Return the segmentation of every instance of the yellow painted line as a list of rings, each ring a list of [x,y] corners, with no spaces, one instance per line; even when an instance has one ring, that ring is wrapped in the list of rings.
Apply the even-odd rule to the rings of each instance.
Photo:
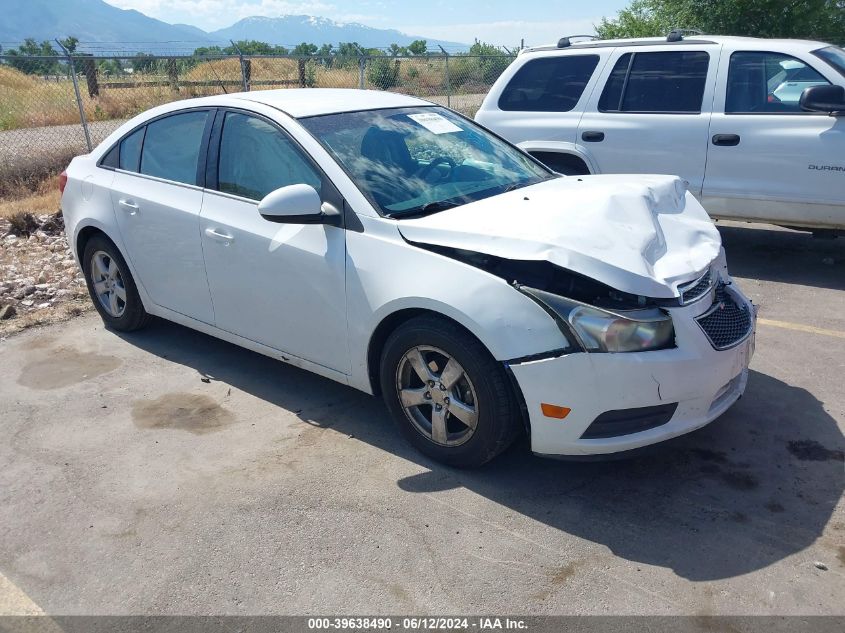
[[[845,338],[845,332],[841,331],[819,328],[807,325],[762,318],[757,318],[757,324],[776,327],[826,336],[838,338]]]
[[[42,609],[34,602],[19,588],[0,572],[0,616],[19,616],[44,615]]]

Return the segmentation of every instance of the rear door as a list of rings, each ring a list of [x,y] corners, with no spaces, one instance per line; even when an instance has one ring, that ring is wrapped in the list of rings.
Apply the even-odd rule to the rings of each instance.
[[[122,239],[127,249],[127,255],[138,275],[138,280],[156,304],[209,324],[213,323],[213,312],[199,235],[199,217],[203,195],[201,180],[204,174],[204,143],[210,130],[210,109],[179,112],[156,119],[124,138],[119,145],[119,163],[112,186],[112,201]]]
[[[800,93],[809,86],[829,84],[836,76],[826,64],[810,55],[802,57],[766,50],[737,50],[723,59],[715,110],[711,123],[707,170],[704,188],[704,204],[708,211],[719,217],[731,217],[805,226],[845,226],[845,118],[801,111],[799,104]]]
[[[509,140],[526,148],[543,161],[549,158],[534,149],[541,148],[552,151],[556,148],[570,150],[575,145],[578,126],[586,99],[607,56],[605,51],[581,51],[549,56],[541,56],[526,60],[506,82],[499,95],[491,94],[489,98],[493,103],[486,103],[476,116],[476,120]],[[560,166],[549,164],[553,169]]]
[[[705,43],[668,48],[647,47],[616,50],[611,58],[580,122],[577,140],[591,156],[600,173],[652,173],[678,175],[688,181],[692,192],[698,196],[701,192],[705,170],[709,123],[720,50],[720,45]]]

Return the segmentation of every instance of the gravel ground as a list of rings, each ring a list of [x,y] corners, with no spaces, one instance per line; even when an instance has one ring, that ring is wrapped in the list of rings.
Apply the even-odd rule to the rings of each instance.
[[[67,244],[60,215],[43,215],[33,217],[34,223],[30,235],[17,235],[11,232],[10,220],[0,219],[0,248],[0,336],[33,324],[48,322],[81,312],[87,308],[88,298],[85,283]]]
[[[82,124],[51,126],[0,131],[0,163],[13,167],[28,163],[41,156],[71,152],[80,153],[87,152]],[[90,122],[89,129],[92,139],[92,143],[97,144],[123,123],[125,119]]]

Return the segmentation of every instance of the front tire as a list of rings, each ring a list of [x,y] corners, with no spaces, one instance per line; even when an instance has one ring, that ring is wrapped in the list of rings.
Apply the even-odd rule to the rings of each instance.
[[[438,461],[457,467],[477,467],[489,461],[507,448],[521,432],[519,409],[504,369],[478,340],[454,323],[436,316],[421,316],[408,321],[393,333],[386,342],[382,353],[380,377],[381,387],[387,406],[406,439],[421,452]]]
[[[145,310],[126,262],[117,248],[109,239],[102,235],[96,235],[87,241],[82,257],[83,271],[90,297],[106,326],[117,331],[128,332],[140,329],[147,325],[151,318]]]

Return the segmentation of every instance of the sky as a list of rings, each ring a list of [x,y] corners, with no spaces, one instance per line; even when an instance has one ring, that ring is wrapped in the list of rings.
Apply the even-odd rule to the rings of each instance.
[[[470,43],[476,38],[492,44],[509,46],[517,45],[523,37],[527,46],[552,42],[564,35],[592,33],[594,25],[604,16],[613,17],[620,8],[629,4],[626,0],[348,0],[108,0],[110,4],[126,9],[135,9],[149,16],[171,23],[187,23],[209,31],[228,26],[242,18],[255,15],[273,17],[289,14],[300,14],[327,17],[340,22],[358,22],[375,28],[393,28],[409,34],[465,43]]]

